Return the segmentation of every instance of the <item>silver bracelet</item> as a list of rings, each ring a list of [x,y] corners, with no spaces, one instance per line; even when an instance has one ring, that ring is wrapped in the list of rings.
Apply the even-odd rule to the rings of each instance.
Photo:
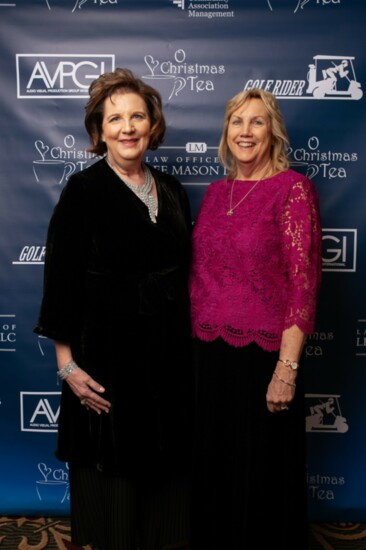
[[[276,372],[275,370],[273,374],[277,377],[277,379],[280,381],[285,384],[294,388],[296,388],[296,384],[294,383],[292,383],[281,378]]]
[[[78,368],[78,366],[75,362],[75,361],[72,360],[68,363],[58,371],[58,375],[61,380],[66,380],[71,373]]]

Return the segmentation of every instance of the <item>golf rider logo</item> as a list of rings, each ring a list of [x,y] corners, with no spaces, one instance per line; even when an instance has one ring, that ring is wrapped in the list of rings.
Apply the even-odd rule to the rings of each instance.
[[[12,261],[12,265],[43,265],[46,252],[46,247],[38,245],[25,245],[21,249],[17,260]]]
[[[363,92],[356,76],[355,57],[347,55],[314,55],[312,62],[308,65],[308,69],[306,79],[300,79],[284,80],[276,79],[250,79],[244,85],[243,89],[248,90],[254,88],[260,88],[268,91],[274,94],[277,98],[284,99],[311,99],[334,100],[358,100],[362,98]]]
[[[41,54],[16,54],[17,87],[17,99],[48,97],[54,97],[59,99],[88,98],[88,90],[92,81],[105,72],[114,71],[115,55]]]
[[[337,433],[346,433],[349,428],[347,420],[343,415],[341,411],[340,400],[340,395],[332,394],[306,394],[307,415],[306,416],[306,432]]]

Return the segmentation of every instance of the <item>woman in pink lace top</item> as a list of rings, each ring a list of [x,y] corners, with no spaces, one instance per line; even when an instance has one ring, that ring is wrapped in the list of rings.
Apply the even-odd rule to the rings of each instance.
[[[303,370],[299,363],[306,338],[314,329],[316,306],[321,276],[321,231],[317,191],[312,182],[306,177],[290,169],[287,156],[288,136],[276,98],[263,90],[256,89],[239,93],[228,102],[219,150],[220,157],[228,176],[212,183],[206,191],[193,231],[193,260],[190,280],[191,312],[197,361],[197,422],[192,550],[242,550],[253,547],[251,542],[263,524],[259,539],[263,547],[281,550],[307,549],[307,516],[305,422]]]

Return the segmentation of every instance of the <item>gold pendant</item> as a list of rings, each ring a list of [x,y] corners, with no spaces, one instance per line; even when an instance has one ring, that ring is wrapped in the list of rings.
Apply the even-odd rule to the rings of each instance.
[[[231,209],[230,208],[227,212],[227,216],[232,216],[233,214],[233,210]]]

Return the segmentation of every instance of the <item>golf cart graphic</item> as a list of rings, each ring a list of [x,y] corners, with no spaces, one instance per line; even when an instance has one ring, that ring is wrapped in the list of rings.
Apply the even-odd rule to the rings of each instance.
[[[309,69],[307,77],[308,81],[307,94],[311,94],[317,99],[325,98],[340,99],[348,98],[355,100],[359,100],[363,95],[361,84],[357,82],[353,62],[356,57],[350,56],[339,56],[317,55],[313,57],[314,63],[309,65]]]
[[[340,404],[340,395],[330,394],[306,394],[307,411],[306,420],[306,432],[341,433],[346,433],[349,428],[347,420],[342,414]]]

